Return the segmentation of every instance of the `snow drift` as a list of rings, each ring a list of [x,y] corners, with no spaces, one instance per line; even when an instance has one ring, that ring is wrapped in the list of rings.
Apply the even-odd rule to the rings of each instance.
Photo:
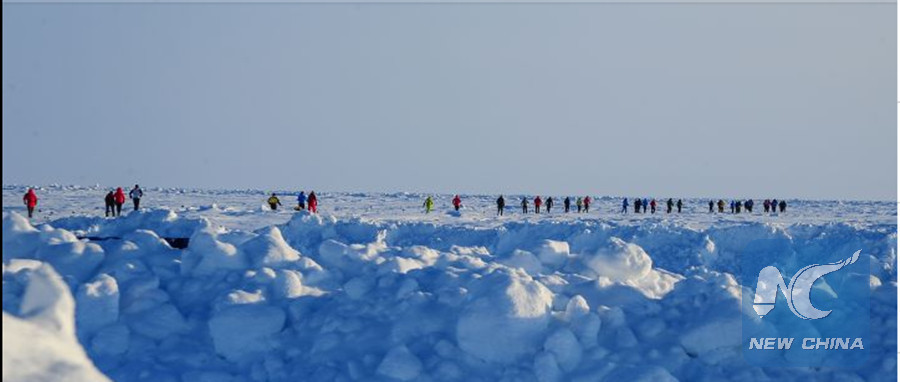
[[[104,381],[108,380],[93,364],[76,338],[75,325],[75,302],[67,287],[57,273],[48,264],[33,262],[13,261],[8,267],[4,263],[4,307],[2,327],[3,348],[2,375],[3,381]],[[18,311],[7,311],[6,288],[8,278],[10,282],[21,281],[24,285],[24,292],[19,303]]]

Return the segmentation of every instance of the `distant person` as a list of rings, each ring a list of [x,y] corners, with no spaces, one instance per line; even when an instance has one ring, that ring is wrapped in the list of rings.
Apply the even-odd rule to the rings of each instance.
[[[301,211],[306,209],[306,205],[308,198],[304,191],[302,191],[298,194],[297,199],[297,204],[298,202],[297,210],[301,210]]]
[[[681,199],[679,199],[676,204],[678,214],[679,212],[679,215],[682,211],[683,203]]]
[[[734,212],[735,214],[735,202],[733,199],[730,203],[730,207],[732,215]]]
[[[32,188],[29,188],[25,195],[23,197],[23,202],[27,208],[28,218],[32,218],[36,206],[38,202],[38,198]]]
[[[505,200],[503,196],[499,196],[496,202],[497,206],[497,212],[498,216],[502,216],[505,208]]]
[[[523,213],[527,213],[528,211],[528,202],[527,197],[523,197],[522,201],[521,202],[522,211]]]
[[[780,213],[784,213],[786,209],[787,205],[786,201],[785,200],[781,200],[779,204],[779,211]]]
[[[105,216],[108,217],[112,216],[115,217],[115,200],[114,191],[110,190],[106,195],[104,200],[105,204]]]
[[[281,204],[280,200],[275,193],[272,193],[270,197],[268,198],[267,202],[272,210],[277,210],[278,206],[282,205]]]
[[[754,205],[754,201],[751,199],[749,200],[747,200],[744,205],[746,209],[747,213],[752,213],[752,210]]]
[[[552,197],[548,197],[545,204],[546,204],[546,212],[550,214],[551,210],[553,203],[553,199]]]
[[[742,209],[743,205],[742,201],[739,200],[735,202],[735,213],[740,214]]]
[[[667,207],[666,213],[668,214],[672,212],[674,204],[673,200],[670,198],[669,198],[666,203]]]
[[[121,216],[121,211],[124,204],[126,200],[126,196],[123,189],[120,187],[116,189],[114,197],[115,198],[116,216]]]
[[[649,202],[647,198],[644,198],[641,203],[642,205],[642,213],[646,213],[648,208]]]
[[[307,198],[308,206],[308,211],[315,214],[317,213],[317,208],[318,202],[317,197],[314,191],[311,191]]]
[[[140,201],[143,196],[143,192],[141,188],[136,184],[134,188],[129,192],[129,197],[132,198],[134,211],[138,211],[140,207]]]
[[[713,200],[709,200],[708,205],[709,209],[709,213],[713,213],[714,211],[714,204],[715,204]]]
[[[656,199],[655,198],[651,200],[650,203],[651,214],[655,214],[657,205]]]
[[[771,212],[773,213],[777,213],[777,209],[778,205],[779,205],[778,200],[773,198],[771,204]]]
[[[634,202],[634,212],[635,214],[640,213],[640,209],[642,204],[640,198],[636,198]]]
[[[584,208],[584,213],[589,213],[590,203],[591,205],[592,200],[590,196],[585,196],[583,200]]]
[[[622,210],[621,213],[626,214],[629,206],[629,203],[627,198],[623,198],[622,206]]]
[[[533,202],[535,207],[535,213],[539,215],[540,211],[542,203],[540,196],[536,196]]]
[[[455,210],[455,211],[459,211],[461,204],[461,199],[459,195],[455,195],[455,196],[452,200],[452,204]]]
[[[771,203],[769,199],[765,199],[763,203],[764,211],[765,213],[769,213],[770,209]]]
[[[580,213],[582,212],[583,208],[583,199],[582,197],[578,197],[576,201],[577,212]]]
[[[431,196],[427,196],[423,204],[423,206],[425,209],[425,213],[427,214],[431,212],[433,208],[434,203],[432,198]]]
[[[567,196],[564,200],[564,211],[565,213],[569,213],[570,211],[571,201],[570,197]]]
[[[718,212],[720,213],[724,213],[725,211],[725,201],[721,199],[717,202]]]

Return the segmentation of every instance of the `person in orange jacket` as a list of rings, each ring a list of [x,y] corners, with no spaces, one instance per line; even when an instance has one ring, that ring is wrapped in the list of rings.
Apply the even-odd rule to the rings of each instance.
[[[29,188],[25,195],[23,197],[23,202],[26,206],[29,218],[33,218],[33,213],[38,201],[38,199],[33,189]]]
[[[122,208],[126,200],[126,196],[122,188],[118,187],[114,195],[116,210],[115,216],[120,216]]]
[[[452,199],[452,203],[454,207],[455,211],[459,211],[459,210],[461,206],[461,199],[459,195],[457,195]]]

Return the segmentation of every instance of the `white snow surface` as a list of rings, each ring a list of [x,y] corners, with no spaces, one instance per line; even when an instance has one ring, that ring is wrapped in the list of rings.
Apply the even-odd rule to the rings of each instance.
[[[48,264],[31,264],[23,267],[13,266],[8,270],[4,265],[4,307],[2,329],[2,377],[3,381],[81,381],[88,382],[109,380],[95,367],[77,340],[75,330],[75,302],[68,288],[57,273]],[[20,280],[25,291],[21,297],[18,311],[7,311],[7,278]]]
[[[232,191],[145,189],[144,210],[113,219],[102,217],[104,187],[49,186],[37,188],[40,212],[30,221],[21,215],[22,186],[3,186],[3,381],[85,380],[220,381],[370,380],[491,381],[895,380],[896,372],[897,223],[895,202],[790,201],[786,214],[708,214],[705,200],[688,200],[685,214],[619,215],[620,198],[596,198],[591,214],[521,214],[517,196],[507,196],[507,216],[495,217],[494,196],[462,196],[464,207],[459,214],[449,214],[451,195],[435,195],[436,211],[426,216],[420,208],[425,194],[319,193],[320,214],[261,208],[268,191]],[[808,247],[865,248],[871,260],[871,343],[869,364],[860,369],[760,368],[744,363],[740,347],[741,316],[756,313],[741,304],[741,295],[753,287],[737,284],[738,257],[751,239],[782,239],[784,254]],[[191,238],[187,249],[173,249],[164,239]],[[281,202],[290,207],[295,195],[284,193]]]

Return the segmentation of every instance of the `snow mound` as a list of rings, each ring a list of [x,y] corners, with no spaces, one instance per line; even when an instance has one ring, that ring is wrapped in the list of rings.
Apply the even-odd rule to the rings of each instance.
[[[585,262],[588,267],[595,272],[597,276],[606,278],[615,282],[626,282],[632,280],[637,280],[645,278],[652,271],[652,261],[647,253],[638,245],[626,242],[618,238],[612,237],[608,246],[600,250],[594,255],[585,258]]]
[[[550,308],[554,294],[544,286],[522,272],[498,269],[472,283],[470,294],[475,297],[462,311],[457,326],[457,341],[461,349],[476,357],[486,361],[500,363],[511,363],[537,349],[550,321]]]
[[[653,268],[653,262],[648,254],[638,244],[628,243],[616,237],[611,237],[606,246],[600,248],[595,254],[584,257],[584,263],[598,279],[598,286],[602,289],[618,286],[627,286],[649,298],[659,299],[667,294],[682,277]]]
[[[75,337],[74,308],[75,304],[68,288],[57,273],[48,265],[43,265],[35,269],[23,271],[29,273],[29,280],[18,318],[4,311],[2,324],[3,358],[2,377],[4,381],[106,381],[110,380],[97,370]]]
[[[538,248],[537,253],[541,263],[554,269],[558,268],[564,265],[568,259],[570,254],[570,247],[568,243],[563,241],[549,240],[544,240],[542,244]]]
[[[34,252],[38,244],[35,238],[40,233],[25,217],[15,212],[8,213],[4,211],[3,216],[2,249],[3,251],[2,258],[4,262],[12,258],[26,257]]]
[[[255,268],[268,267],[283,267],[289,264],[300,260],[300,253],[287,244],[280,230],[276,227],[268,227],[255,238],[248,241],[241,246],[241,250],[249,255],[250,264]]]
[[[119,306],[120,296],[117,281],[112,277],[106,274],[101,274],[92,281],[82,284],[78,289],[76,296],[76,322],[81,337],[89,337],[101,329],[117,322],[120,310]]]
[[[207,229],[197,231],[191,236],[189,246],[182,256],[182,273],[197,276],[205,276],[214,274],[221,271],[239,271],[248,267],[248,262],[244,253],[238,249],[235,245],[218,240],[217,232]]]

